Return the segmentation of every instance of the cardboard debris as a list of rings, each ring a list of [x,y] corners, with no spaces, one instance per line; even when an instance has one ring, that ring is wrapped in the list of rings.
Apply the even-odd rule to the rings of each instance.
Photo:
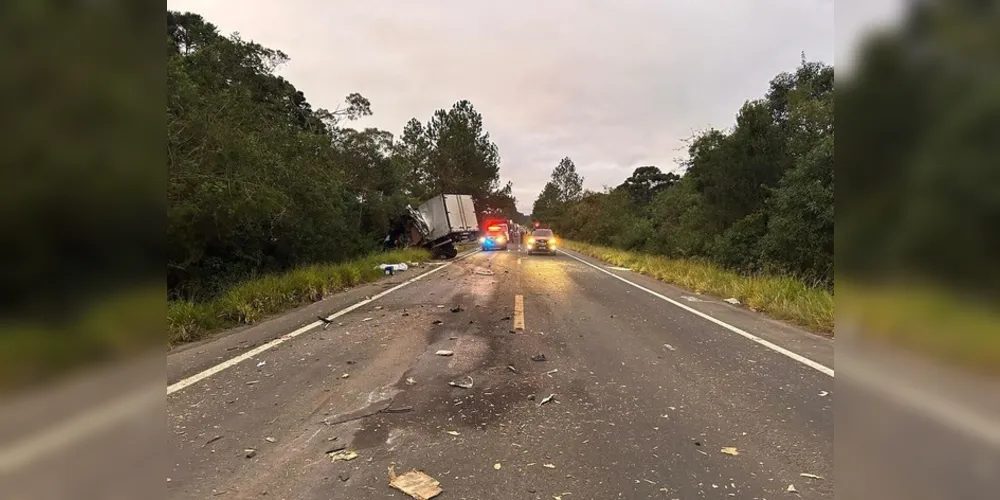
[[[449,384],[450,386],[462,388],[467,389],[471,389],[474,384],[474,379],[470,376],[466,376],[463,380],[459,381],[450,381]]]
[[[340,460],[346,461],[350,461],[355,459],[359,456],[356,452],[348,450],[340,450],[340,451],[329,453],[332,463]]]
[[[394,467],[390,465],[388,472],[390,481],[389,486],[402,492],[413,498],[419,500],[427,500],[436,496],[442,492],[438,481],[423,472],[414,469],[402,475],[398,476],[395,474]]]
[[[735,456],[739,455],[739,452],[736,447],[725,447],[720,450],[723,453],[728,455]]]
[[[790,493],[799,493],[793,484],[791,484],[787,487],[786,491]]]

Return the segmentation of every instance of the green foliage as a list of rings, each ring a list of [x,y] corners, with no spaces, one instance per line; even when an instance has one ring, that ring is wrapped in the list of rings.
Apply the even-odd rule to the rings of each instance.
[[[673,259],[661,256],[563,240],[563,246],[617,266],[627,267],[636,272],[701,293],[710,294],[722,298],[736,298],[750,308],[819,332],[833,333],[834,324],[834,298],[832,292],[811,286],[791,276],[759,275],[748,276],[727,270],[718,265],[700,259]]]
[[[641,207],[647,206],[658,193],[676,183],[681,178],[677,175],[672,173],[662,173],[659,168],[652,166],[643,166],[635,169],[632,175],[621,185],[618,188],[626,191],[631,197],[634,202]]]
[[[658,253],[673,258],[702,258],[745,275],[786,274],[811,284],[833,287],[833,159],[834,137],[833,110],[833,67],[805,61],[794,73],[784,73],[774,78],[765,98],[745,103],[736,116],[736,124],[730,131],[710,130],[694,138],[689,144],[685,175],[665,174],[654,166],[641,166],[622,184],[608,192],[566,196],[562,179],[576,172],[561,163],[535,203],[533,217],[549,222],[564,237],[624,249]]]
[[[430,257],[427,251],[420,249],[410,249],[383,253],[377,253],[339,264],[320,264],[303,267],[285,273],[260,276],[233,286],[213,300],[198,302],[183,300],[167,302],[167,327],[168,343],[175,344],[197,340],[215,331],[236,326],[256,323],[269,316],[306,304],[320,300],[347,287],[373,281],[383,276],[383,271],[376,267],[379,263],[425,261]]]
[[[415,119],[407,123],[398,141],[388,131],[373,129],[356,130],[342,126],[344,122],[372,114],[371,103],[357,92],[347,95],[344,105],[333,110],[313,109],[303,93],[273,71],[288,59],[285,54],[242,39],[238,35],[224,36],[197,14],[167,12],[167,159],[168,163],[167,258],[168,297],[199,302],[218,297],[236,283],[306,265],[343,261],[374,250],[389,229],[390,221],[406,206],[444,192],[472,194],[481,208],[516,215],[512,186],[498,187],[499,154],[484,127],[482,118],[469,101],[459,101],[449,110],[437,110],[425,126]]]

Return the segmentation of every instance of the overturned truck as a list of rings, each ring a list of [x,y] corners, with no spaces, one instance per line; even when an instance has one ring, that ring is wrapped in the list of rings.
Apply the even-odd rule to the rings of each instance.
[[[458,253],[455,243],[474,240],[478,237],[479,227],[473,200],[470,195],[454,194],[442,194],[424,202],[415,208],[410,206],[395,220],[392,231],[386,237],[383,245],[386,249],[406,247],[423,247],[431,251],[433,258],[453,259]]]

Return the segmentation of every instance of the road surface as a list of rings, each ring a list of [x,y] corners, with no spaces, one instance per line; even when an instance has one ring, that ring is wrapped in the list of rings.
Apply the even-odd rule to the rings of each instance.
[[[170,354],[168,361],[169,471],[168,498],[240,498],[313,499],[401,498],[405,495],[388,487],[387,470],[392,464],[398,473],[418,468],[440,481],[444,498],[604,499],[615,498],[783,498],[792,484],[802,499],[833,498],[833,377],[788,355],[806,356],[820,366],[833,367],[833,343],[714,299],[690,293],[573,255],[529,256],[512,247],[511,252],[478,252],[439,269],[429,265],[318,303],[276,320]],[[285,334],[430,270],[434,272],[338,317],[329,329],[315,328],[201,379],[199,374]],[[616,274],[763,340],[763,345],[610,275]],[[326,452],[342,448],[359,454],[355,460],[332,462]],[[449,381],[473,382],[472,389],[450,386]],[[453,350],[453,356],[436,356],[438,350]]]

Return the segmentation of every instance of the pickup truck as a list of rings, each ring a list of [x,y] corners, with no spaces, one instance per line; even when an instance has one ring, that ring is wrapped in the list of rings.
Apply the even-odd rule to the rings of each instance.
[[[416,207],[407,206],[406,210],[397,220],[392,231],[385,239],[384,246],[388,248],[403,246],[417,246],[429,249],[435,258],[453,258],[457,255],[456,242],[465,241],[473,241],[478,236],[479,228],[474,202],[471,195],[457,194],[442,194],[425,201]]]

